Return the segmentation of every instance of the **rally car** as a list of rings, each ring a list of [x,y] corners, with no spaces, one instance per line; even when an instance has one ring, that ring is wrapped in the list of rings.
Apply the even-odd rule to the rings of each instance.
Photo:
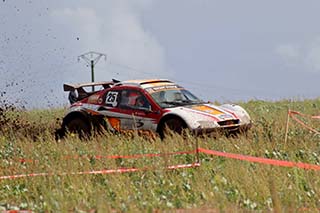
[[[163,138],[165,137],[167,130],[181,134],[185,129],[196,135],[214,132],[226,132],[230,133],[244,131],[248,130],[251,126],[251,120],[249,115],[242,107],[232,104],[226,104],[217,106],[209,102],[202,101],[186,89],[169,80],[161,79],[152,79],[150,80],[137,80],[121,81],[113,80],[108,82],[104,82],[80,84],[64,84],[64,90],[69,92],[69,99],[71,106],[63,119],[62,127],[58,132],[59,137],[63,137],[68,132],[77,133],[81,137],[90,135],[94,132],[105,130],[113,132],[123,132],[132,130],[153,132]],[[98,86],[102,87],[94,92],[94,89]],[[85,90],[86,87],[92,88],[92,91]]]

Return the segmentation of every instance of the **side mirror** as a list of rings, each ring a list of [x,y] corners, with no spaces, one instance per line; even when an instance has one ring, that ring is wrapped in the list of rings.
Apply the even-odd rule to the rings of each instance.
[[[139,107],[139,109],[144,111],[146,113],[153,113],[152,107],[150,105],[148,108],[144,107]]]
[[[145,113],[150,114],[148,113],[160,114],[160,111],[156,110],[158,111],[153,110],[151,104],[148,108],[142,107],[141,110],[143,110]]]

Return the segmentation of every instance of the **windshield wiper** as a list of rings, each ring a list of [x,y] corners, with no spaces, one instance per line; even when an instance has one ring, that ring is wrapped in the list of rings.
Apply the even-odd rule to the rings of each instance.
[[[176,106],[183,105],[196,104],[200,104],[204,102],[198,101],[186,100],[182,100],[180,101],[164,101],[160,103],[162,103]]]
[[[173,101],[162,101],[161,103],[173,105],[177,106],[175,105],[180,105],[184,103],[181,102]]]
[[[200,100],[183,100],[182,102],[186,104],[203,104],[204,102]]]

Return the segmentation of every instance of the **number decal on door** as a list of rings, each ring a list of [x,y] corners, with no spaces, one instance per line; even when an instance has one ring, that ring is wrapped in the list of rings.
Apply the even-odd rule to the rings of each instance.
[[[108,93],[106,97],[106,104],[109,104],[113,106],[114,107],[116,107],[118,103],[117,102],[118,92],[111,91],[109,92]]]

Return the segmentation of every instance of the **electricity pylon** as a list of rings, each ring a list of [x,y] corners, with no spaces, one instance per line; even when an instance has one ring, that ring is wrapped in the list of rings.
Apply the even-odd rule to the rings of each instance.
[[[78,56],[78,60],[79,62],[81,58],[82,59],[88,63],[91,67],[91,81],[94,82],[94,67],[102,57],[106,60],[106,54],[96,52],[92,51],[89,52]],[[94,86],[92,86],[92,91],[94,91]]]

